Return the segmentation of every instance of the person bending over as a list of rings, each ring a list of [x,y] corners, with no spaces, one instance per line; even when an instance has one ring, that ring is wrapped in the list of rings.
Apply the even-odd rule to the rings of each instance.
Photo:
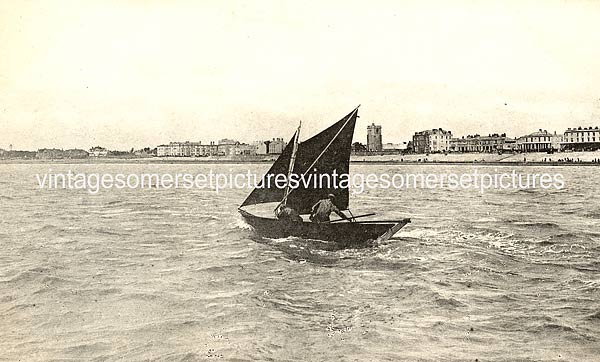
[[[344,219],[350,221],[350,219],[343,213],[339,210],[335,204],[335,195],[329,194],[327,198],[319,201],[312,207],[312,211],[310,216],[310,220],[317,223],[327,222],[330,221],[330,213],[334,212]]]

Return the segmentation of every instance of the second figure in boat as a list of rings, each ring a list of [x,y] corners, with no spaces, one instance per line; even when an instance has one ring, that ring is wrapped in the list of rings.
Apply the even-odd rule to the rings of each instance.
[[[299,214],[296,210],[287,205],[282,204],[278,208],[276,214],[277,218],[281,221],[288,222],[297,222],[302,223],[303,221],[302,217]]]
[[[328,222],[330,221],[330,213],[334,212],[344,219],[350,221],[350,220],[345,214],[341,212],[335,204],[335,195],[329,194],[327,198],[319,201],[313,206],[311,211],[310,220],[317,223]]]

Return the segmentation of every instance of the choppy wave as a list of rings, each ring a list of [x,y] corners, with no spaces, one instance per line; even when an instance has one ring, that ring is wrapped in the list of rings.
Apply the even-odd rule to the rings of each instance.
[[[600,218],[596,199],[600,186],[590,182],[596,175],[591,168],[562,168],[571,191],[557,192],[535,190],[485,193],[408,190],[368,190],[351,198],[352,210],[377,211],[381,219],[411,217],[413,222],[385,243],[362,249],[341,249],[333,243],[295,238],[267,239],[257,236],[236,211],[247,192],[222,192],[178,190],[157,193],[146,190],[92,195],[85,193],[31,191],[31,185],[18,179],[34,172],[37,165],[11,166],[17,177],[5,178],[0,164],[0,177],[6,184],[0,191],[4,213],[0,223],[2,250],[0,254],[0,343],[6,360],[70,360],[193,361],[198,360],[281,361],[311,360],[506,361],[520,360],[553,361],[595,361],[600,330]],[[204,165],[159,165],[170,173]],[[117,165],[80,165],[90,171],[109,171]],[[386,166],[361,165],[356,170],[374,174]],[[440,166],[440,172],[460,172],[469,166]],[[211,165],[216,171],[219,167],[244,169],[243,165]],[[146,165],[131,165],[138,172]]]

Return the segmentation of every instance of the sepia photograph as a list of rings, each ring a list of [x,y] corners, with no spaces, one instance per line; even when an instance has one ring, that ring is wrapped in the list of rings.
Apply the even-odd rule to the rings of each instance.
[[[598,362],[600,357],[600,1],[588,0],[375,0],[371,1],[211,0],[0,0],[0,362],[88,361],[233,361]]]

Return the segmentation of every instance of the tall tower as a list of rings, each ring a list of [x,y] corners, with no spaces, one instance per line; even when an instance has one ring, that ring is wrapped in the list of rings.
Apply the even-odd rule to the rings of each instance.
[[[383,150],[382,140],[381,125],[376,125],[373,123],[367,126],[367,150],[370,152],[379,152]]]

